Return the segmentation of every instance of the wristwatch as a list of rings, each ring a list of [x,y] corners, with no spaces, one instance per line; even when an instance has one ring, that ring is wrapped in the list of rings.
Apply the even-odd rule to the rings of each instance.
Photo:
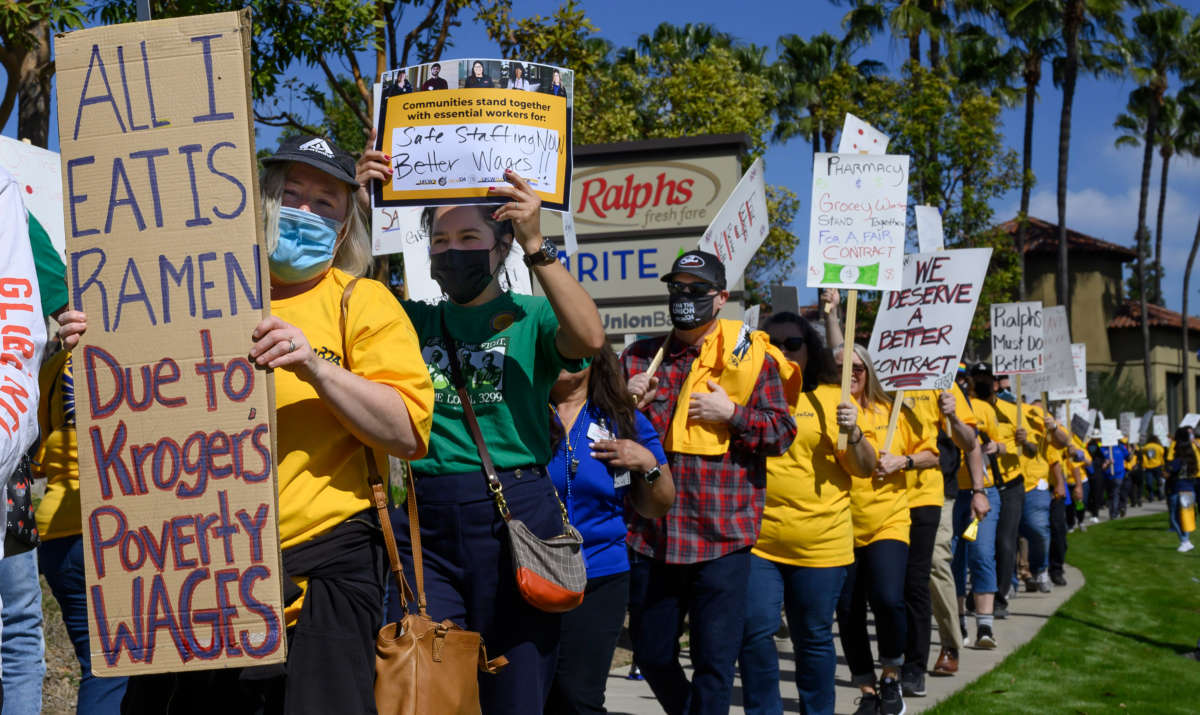
[[[910,470],[914,468],[914,461],[911,455],[906,455],[906,469]]]
[[[557,259],[558,249],[554,242],[548,238],[544,238],[539,250],[531,254],[526,254],[523,258],[524,263],[528,267],[538,266],[551,264]]]
[[[976,494],[982,494],[986,495],[986,493],[987,493],[985,489],[981,489],[973,488],[971,491],[973,495]]]
[[[644,472],[642,476],[646,483],[652,486],[658,479],[661,475],[661,468],[656,464],[651,470]]]

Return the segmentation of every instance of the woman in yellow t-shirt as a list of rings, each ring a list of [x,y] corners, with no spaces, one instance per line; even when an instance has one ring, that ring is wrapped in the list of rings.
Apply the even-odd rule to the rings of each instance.
[[[270,711],[373,712],[374,642],[382,618],[387,559],[367,480],[366,447],[410,460],[426,454],[435,394],[410,321],[386,285],[362,278],[342,305],[351,281],[368,272],[371,260],[367,216],[354,196],[359,189],[353,157],[321,137],[303,136],[284,139],[277,153],[265,159],[260,185],[269,261],[271,316],[261,321],[248,338],[249,355],[259,368],[274,369],[275,381],[279,542],[283,557],[285,618],[288,626],[287,662],[283,672],[242,677],[241,668],[131,677],[122,707],[131,712],[157,712],[166,701],[188,701],[196,711],[240,710],[253,704]],[[87,326],[85,314],[70,310],[61,317],[63,346],[72,349]]]
[[[840,404],[840,388],[833,358],[810,323],[794,313],[774,313],[764,327],[774,345],[798,367],[786,388],[798,432],[787,453],[767,460],[768,477],[760,536],[752,550],[745,627],[739,661],[746,712],[782,712],[778,655],[773,637],[779,628],[781,610],[786,610],[796,656],[795,676],[801,702],[808,713],[832,712],[835,704],[834,679],[836,660],[832,631],[834,611],[849,565],[853,563],[854,536],[850,503],[851,473],[869,475],[875,466],[876,450],[857,428],[856,405]],[[859,434],[855,444],[843,452],[835,449],[840,424]]]
[[[1146,487],[1151,501],[1163,498],[1163,470],[1165,450],[1159,439],[1156,435],[1150,434],[1141,449],[1142,460]]]
[[[852,683],[860,688],[863,704],[875,699],[892,702],[901,699],[899,677],[906,647],[907,629],[903,592],[906,574],[910,520],[905,470],[938,467],[934,436],[914,434],[909,418],[899,420],[891,446],[885,444],[893,399],[882,388],[875,375],[869,352],[860,345],[854,347],[851,394],[862,411],[859,421],[869,442],[880,452],[876,466],[870,475],[852,477],[851,512],[854,529],[854,560],[839,598],[837,613],[841,641],[850,670]],[[882,676],[877,686],[866,623],[867,601],[874,612]]]

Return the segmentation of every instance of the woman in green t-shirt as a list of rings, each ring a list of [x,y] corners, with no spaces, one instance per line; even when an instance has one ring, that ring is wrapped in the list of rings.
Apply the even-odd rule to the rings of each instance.
[[[429,614],[436,620],[448,619],[482,633],[490,654],[504,654],[511,664],[497,675],[481,675],[481,699],[484,715],[540,713],[554,675],[560,617],[537,610],[522,599],[514,580],[508,536],[488,489],[476,447],[465,424],[449,361],[451,351],[458,356],[463,379],[512,514],[544,539],[562,532],[561,510],[544,467],[552,455],[548,407],[550,390],[561,370],[580,371],[605,344],[604,330],[594,301],[556,258],[556,248],[540,232],[540,199],[524,179],[508,170],[505,184],[490,191],[502,205],[430,208],[423,215],[423,227],[430,238],[431,273],[448,298],[435,306],[410,300],[403,304],[414,326],[437,395],[428,456],[411,464],[415,472]],[[497,277],[514,240],[518,241],[546,297],[525,296],[502,290]],[[387,180],[388,159],[371,142],[358,164],[358,180]],[[404,508],[393,512],[393,525],[402,553],[408,554],[408,518]],[[401,615],[398,598],[392,595],[388,616],[397,621]]]

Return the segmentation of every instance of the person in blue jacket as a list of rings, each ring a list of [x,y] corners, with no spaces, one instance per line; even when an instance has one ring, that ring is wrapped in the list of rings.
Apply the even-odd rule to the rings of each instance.
[[[1101,471],[1106,481],[1106,486],[1108,493],[1108,504],[1110,521],[1120,516],[1124,506],[1123,502],[1122,483],[1126,475],[1126,469],[1125,464],[1130,455],[1129,451],[1124,443],[1119,442],[1114,446],[1100,446],[1099,451],[1103,458]]]
[[[562,616],[557,667],[545,714],[604,712],[605,683],[627,608],[630,589],[630,565],[626,547],[626,513],[631,508],[647,519],[665,515],[674,501],[674,485],[658,434],[648,419],[633,406],[617,357],[607,347],[594,357],[590,367],[578,373],[562,372],[551,391],[552,423],[557,439],[555,452],[547,468],[571,520],[583,537],[588,579],[583,604]]]

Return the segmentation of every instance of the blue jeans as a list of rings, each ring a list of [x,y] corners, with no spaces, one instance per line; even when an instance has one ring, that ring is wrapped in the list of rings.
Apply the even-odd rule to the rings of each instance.
[[[802,711],[810,715],[833,713],[835,704],[835,673],[837,661],[832,632],[833,619],[839,594],[846,576],[847,567],[816,568],[795,566],[774,562],[752,554],[746,608],[746,621],[739,659],[743,692],[743,705],[747,715],[774,715],[783,711],[780,689],[779,658],[773,636],[780,628],[781,610],[786,609],[795,656],[795,675]]]
[[[38,575],[36,550],[0,559],[0,598],[3,604],[3,630],[0,657],[2,661],[4,695],[2,715],[39,715],[42,705],[42,687],[45,669],[40,585]]]
[[[1179,518],[1179,492],[1169,494],[1167,498],[1169,521],[1169,527],[1179,538],[1182,542],[1185,534],[1182,530]]]
[[[725,715],[730,710],[735,666],[743,638],[751,554],[748,547],[713,560],[690,564],[669,564],[649,558],[637,559],[631,566],[631,604],[638,604],[637,627],[632,635],[636,661],[666,715]],[[695,673],[690,684],[679,662],[679,640],[686,615],[690,626],[690,653]]]
[[[957,596],[965,597],[968,569],[971,577],[973,592],[979,594],[995,593],[997,589],[996,560],[995,556],[996,542],[996,528],[999,520],[1000,498],[998,490],[994,487],[989,487],[985,490],[990,506],[989,514],[979,523],[976,541],[970,543],[960,538],[972,519],[970,505],[972,494],[970,490],[960,490],[957,494],[953,509],[953,533],[951,547],[953,553],[952,570],[954,574]]]
[[[1123,479],[1107,479],[1109,518],[1114,519],[1120,516],[1121,510],[1125,508],[1125,496],[1123,490]]]
[[[1050,491],[1036,488],[1025,493],[1020,529],[1020,535],[1027,539],[1029,546],[1029,569],[1035,577],[1047,570],[1049,559],[1050,531],[1050,511],[1052,496]]]
[[[82,535],[45,540],[37,550],[40,568],[61,610],[64,623],[81,668],[81,678],[78,691],[77,712],[83,715],[118,715],[128,678],[120,677],[97,677],[91,674],[87,608]]]

